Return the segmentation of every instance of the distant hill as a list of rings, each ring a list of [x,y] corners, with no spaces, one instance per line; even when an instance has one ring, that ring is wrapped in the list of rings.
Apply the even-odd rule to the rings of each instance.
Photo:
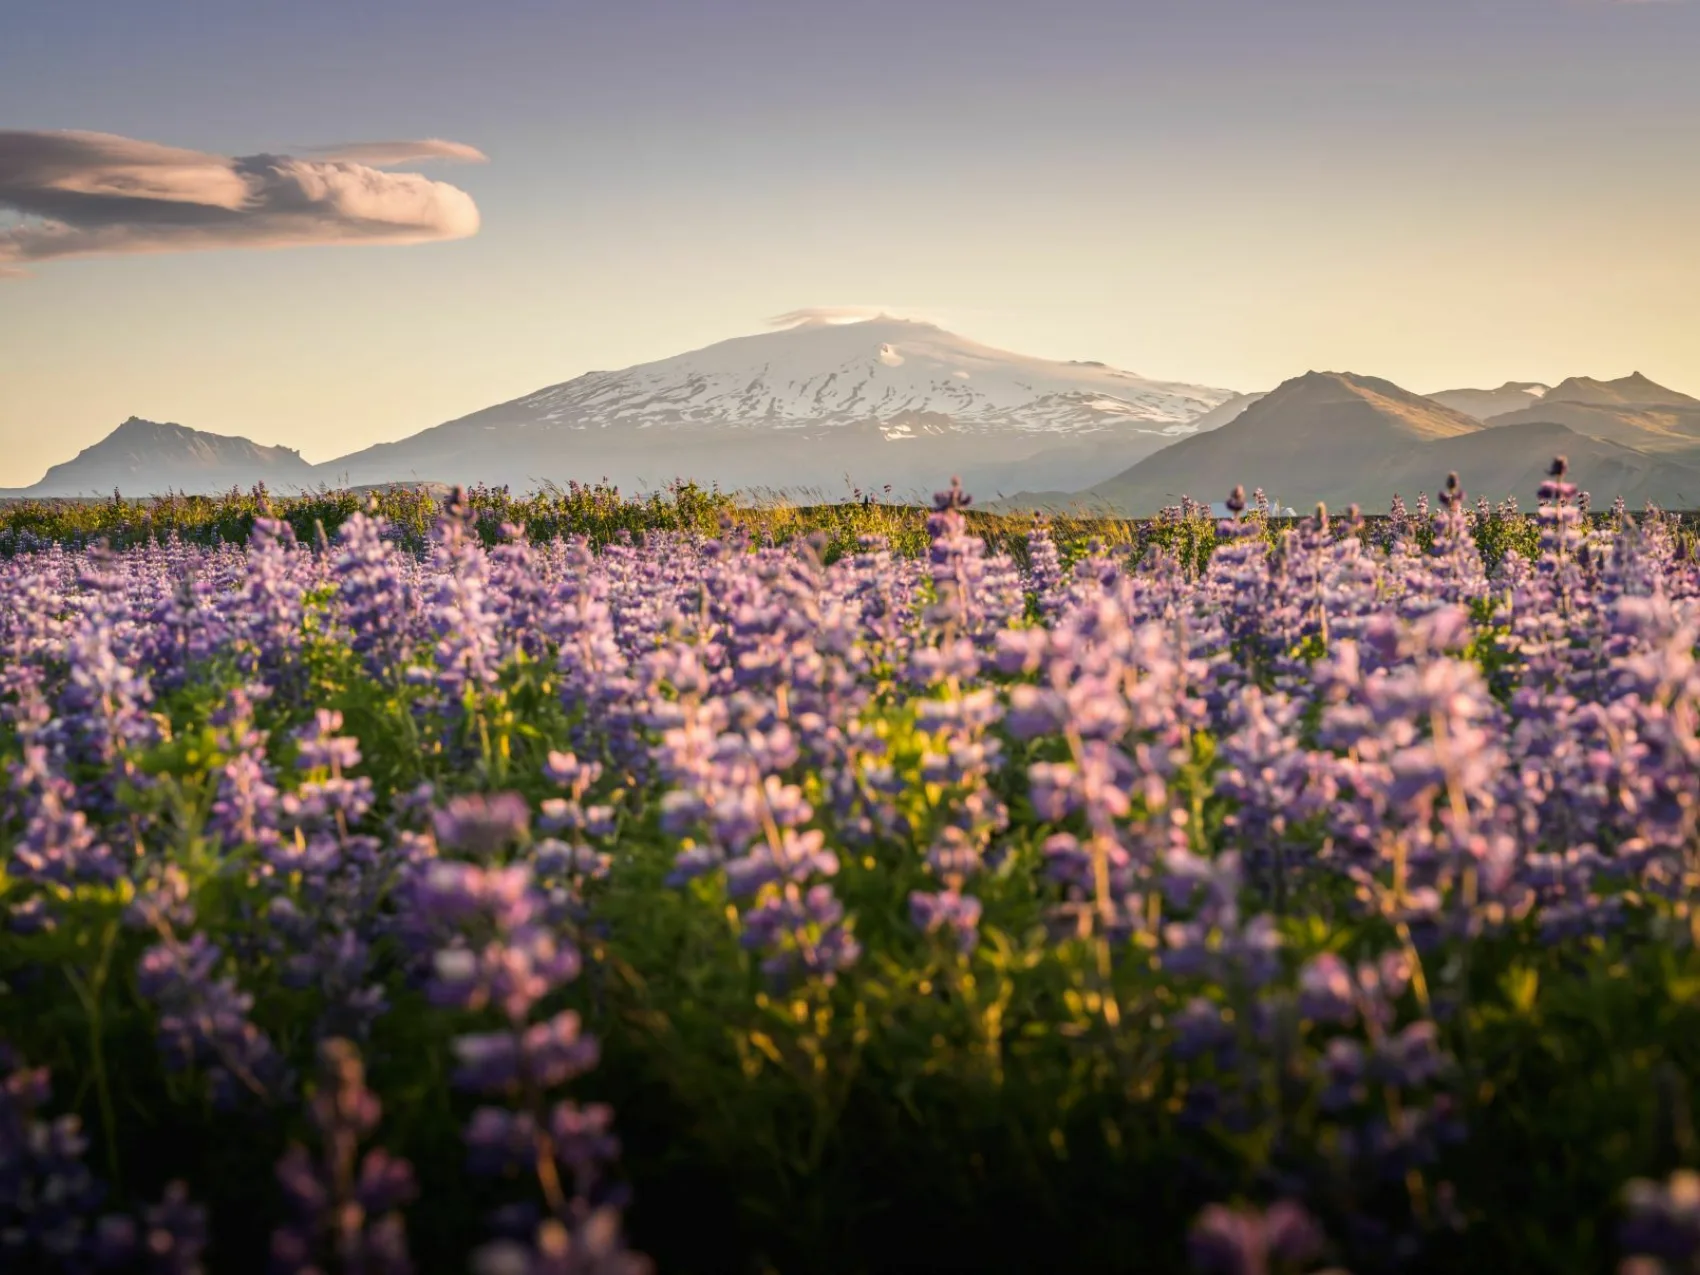
[[[28,497],[110,495],[115,489],[126,495],[139,496],[174,491],[189,494],[215,493],[260,482],[283,489],[314,485],[313,469],[294,448],[260,446],[245,438],[216,435],[172,423],[157,423],[132,416],[99,442],[81,451],[74,459],[50,468],[40,482],[11,494]]]
[[[1337,510],[1355,502],[1367,512],[1385,512],[1396,493],[1412,504],[1420,492],[1438,493],[1450,471],[1459,472],[1469,498],[1514,496],[1529,509],[1554,454],[1567,455],[1574,478],[1601,507],[1620,494],[1634,508],[1650,500],[1666,508],[1700,507],[1700,465],[1672,455],[1652,455],[1545,420],[1485,424],[1385,381],[1346,373],[1311,373],[1284,384],[1228,425],[1183,441],[1082,493],[1034,489],[1000,503],[1000,508],[1070,509],[1146,517],[1186,496],[1215,505],[1236,485],[1262,489],[1303,513],[1320,501]]]
[[[1431,399],[1484,422],[1493,416],[1524,409],[1540,403],[1549,391],[1549,387],[1533,382],[1508,382],[1496,389],[1475,389],[1471,388],[1446,390],[1426,395]]]
[[[1220,500],[1237,484],[1260,488],[1299,510],[1350,485],[1366,473],[1376,472],[1422,443],[1463,435],[1483,427],[1475,419],[1383,380],[1349,373],[1313,372],[1287,381],[1224,426],[1180,441],[1086,492],[1130,515],[1146,515],[1178,502],[1182,495],[1209,502]]]
[[[1268,396],[1266,392],[1237,395],[1188,423],[1192,433],[1204,433],[1221,427],[1240,417],[1249,408]]]
[[[1614,381],[1601,381],[1585,377],[1570,378],[1555,386],[1538,404],[1487,419],[1490,426],[1544,422],[1561,423],[1581,434],[1651,453],[1700,453],[1700,400],[1657,384],[1638,372]]]
[[[1577,403],[1607,407],[1630,407],[1641,408],[1655,406],[1700,408],[1700,400],[1658,384],[1638,371],[1613,381],[1602,381],[1586,377],[1571,377],[1556,386],[1544,397],[1551,402]]]
[[[1700,509],[1700,464],[1652,456],[1606,441],[1580,435],[1559,423],[1531,422],[1435,440],[1388,458],[1384,465],[1333,490],[1319,490],[1298,512],[1309,512],[1318,500],[1337,512],[1356,502],[1366,514],[1385,513],[1397,494],[1413,507],[1419,494],[1438,495],[1449,472],[1459,473],[1468,500],[1484,497],[1496,502],[1513,495],[1525,511],[1532,512],[1553,456],[1565,455],[1577,484],[1589,493],[1595,509],[1603,509],[1621,494],[1629,508],[1639,510],[1649,501],[1665,509]],[[1105,483],[1103,489],[1079,493],[1052,491],[1031,492],[995,504],[994,509],[1010,511],[1029,509],[1086,515],[1148,516],[1150,509],[1135,508]],[[1253,486],[1249,470],[1239,482]],[[1221,513],[1219,496],[1208,501]]]
[[[1538,490],[1555,456],[1564,455],[1569,462],[1571,480],[1589,493],[1595,509],[1606,507],[1620,494],[1630,508],[1638,510],[1648,501],[1669,509],[1700,508],[1700,466],[1640,452],[1613,442],[1582,435],[1559,423],[1521,422],[1430,443],[1389,461],[1387,466],[1323,497],[1334,508],[1355,501],[1368,512],[1384,511],[1397,492],[1411,505],[1420,491],[1436,496],[1449,472],[1458,472],[1468,500],[1483,496],[1495,502],[1513,495],[1525,511],[1535,510]]]

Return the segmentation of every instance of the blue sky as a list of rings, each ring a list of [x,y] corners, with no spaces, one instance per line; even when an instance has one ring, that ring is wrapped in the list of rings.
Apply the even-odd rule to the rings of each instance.
[[[109,255],[42,260],[0,284],[0,486],[26,484],[133,413],[299,447],[317,461],[594,369],[620,366],[758,329],[766,316],[804,306],[871,305],[939,317],[970,337],[1036,354],[1105,360],[1151,375],[1253,390],[1316,366],[1387,376],[1415,389],[1634,370],[1700,393],[1700,168],[1700,4],[1579,0],[1306,0],[777,2],[453,3],[443,0],[233,5],[212,0],[58,0],[9,15],[0,53],[0,129],[96,131],[217,156],[300,155],[310,146],[437,137],[479,148],[487,164],[402,166],[464,191],[479,210],[477,235],[448,242]]]

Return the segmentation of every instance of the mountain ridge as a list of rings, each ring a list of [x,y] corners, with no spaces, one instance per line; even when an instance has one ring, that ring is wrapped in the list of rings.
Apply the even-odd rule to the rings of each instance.
[[[1583,376],[1567,378],[1551,389],[1544,397],[1545,401],[1603,406],[1639,407],[1671,406],[1700,408],[1700,400],[1658,384],[1638,371],[1612,381],[1603,381]]]
[[[1356,473],[1385,462],[1388,455],[1434,439],[1459,436],[1482,428],[1481,422],[1382,379],[1352,373],[1312,371],[1286,381],[1225,425],[1180,442],[1087,490],[1093,495],[1109,498],[1131,513],[1152,513],[1186,495],[1207,501],[1219,499],[1239,483],[1279,492],[1283,500],[1298,507],[1317,489],[1333,490]]]
[[[1540,402],[1517,411],[1489,417],[1485,424],[1491,427],[1542,422],[1560,423],[1580,434],[1650,453],[1700,459],[1700,400],[1668,388],[1637,372],[1608,382],[1586,377],[1570,377],[1553,388]]]
[[[1508,495],[1530,500],[1554,454],[1569,455],[1576,480],[1603,501],[1621,493],[1627,500],[1700,505],[1700,467],[1578,432],[1561,422],[1538,420],[1487,424],[1381,379],[1353,374],[1312,372],[1284,383],[1229,424],[1178,443],[1069,499],[1065,492],[1032,493],[1003,502],[1004,507],[1094,507],[1126,516],[1148,516],[1186,496],[1209,503],[1221,500],[1234,486],[1261,487],[1301,510],[1321,500],[1335,508],[1352,502],[1368,509],[1384,507],[1394,495],[1438,490],[1447,471],[1460,472],[1467,491],[1498,499]]]
[[[40,481],[15,493],[24,496],[78,496],[122,491],[155,493],[211,494],[262,481],[285,485],[310,483],[314,470],[295,448],[260,445],[244,437],[210,433],[171,422],[156,422],[132,415],[105,437],[78,452],[74,458],[49,468]]]
[[[1534,406],[1550,394],[1550,387],[1538,382],[1508,381],[1494,389],[1468,388],[1437,391],[1426,396],[1484,422],[1493,416]]]
[[[134,417],[30,487],[0,493],[7,497],[226,490],[263,481],[275,489],[482,482],[524,489],[572,480],[656,489],[679,477],[744,493],[832,500],[873,488],[923,500],[953,473],[984,497],[1086,494],[1115,500],[1127,512],[1152,512],[1185,494],[1212,501],[1237,483],[1260,484],[1294,505],[1360,491],[1359,503],[1373,505],[1389,482],[1408,485],[1446,443],[1480,465],[1486,482],[1523,483],[1517,448],[1555,440],[1602,465],[1602,479],[1639,489],[1659,486],[1638,456],[1659,456],[1671,469],[1664,486],[1686,492],[1700,466],[1700,402],[1636,373],[1612,381],[1570,376],[1552,388],[1526,380],[1424,396],[1372,375],[1312,370],[1263,393],[1242,394],[1144,377],[1090,359],[1060,362],[995,350],[927,323],[883,317],[851,323],[815,321],[725,341],[616,372],[591,372],[331,461],[310,466],[296,450]],[[1483,418],[1485,407],[1506,400],[1531,404]]]

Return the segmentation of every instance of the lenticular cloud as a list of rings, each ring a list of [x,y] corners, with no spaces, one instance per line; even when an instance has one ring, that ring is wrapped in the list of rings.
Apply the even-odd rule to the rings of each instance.
[[[267,154],[229,157],[100,133],[69,131],[0,131],[0,209],[18,214],[22,221],[0,229],[0,275],[31,262],[78,256],[339,244],[409,244],[469,237],[477,232],[481,218],[471,196],[457,187],[413,173],[381,171],[390,164],[436,159],[482,160],[482,153],[467,145],[439,140],[356,144],[326,149],[316,159]]]

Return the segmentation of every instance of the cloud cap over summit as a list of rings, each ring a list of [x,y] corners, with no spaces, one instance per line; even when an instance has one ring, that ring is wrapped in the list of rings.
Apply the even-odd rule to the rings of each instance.
[[[339,244],[409,244],[470,237],[480,228],[479,210],[465,190],[414,173],[385,171],[373,165],[436,159],[483,159],[473,147],[439,140],[354,144],[330,148],[318,159],[269,154],[229,157],[98,132],[0,130],[0,210],[21,215],[22,221],[0,226],[0,274],[14,273],[25,264],[63,257]]]

